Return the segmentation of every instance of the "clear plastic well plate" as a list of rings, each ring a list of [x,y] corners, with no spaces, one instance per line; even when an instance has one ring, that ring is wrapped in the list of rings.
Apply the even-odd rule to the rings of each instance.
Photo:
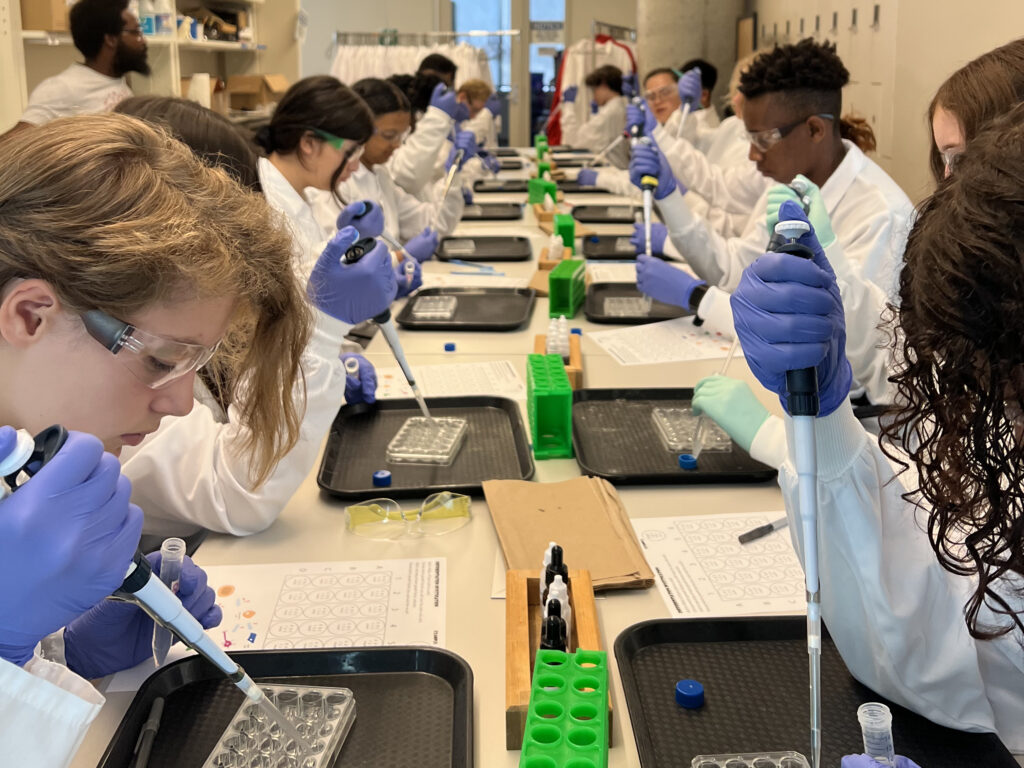
[[[610,217],[633,216],[634,212],[634,208],[631,206],[618,206],[612,205],[607,207],[607,216]]]
[[[778,752],[710,755],[700,755],[694,758],[691,763],[691,768],[810,768],[809,762],[802,754],[792,751],[782,751]]]
[[[332,688],[316,686],[261,685],[263,692],[306,739],[312,750],[303,755],[260,706],[245,699],[202,768],[326,768],[333,765],[355,720],[356,706],[352,691],[346,688]]]
[[[458,301],[456,296],[450,295],[435,295],[433,296],[417,296],[412,308],[412,314],[414,318],[424,320],[449,320],[454,316]]]
[[[462,239],[453,239],[447,240],[444,244],[445,253],[452,256],[466,256],[474,254],[476,249],[476,244],[474,240],[464,238]]]
[[[616,253],[629,254],[636,254],[636,249],[629,237],[622,237],[616,237],[615,242],[614,249]]]
[[[645,316],[649,314],[652,306],[652,300],[647,296],[633,297],[615,297],[609,296],[604,299],[603,305],[604,315],[611,317],[626,317]]]
[[[468,422],[464,419],[448,417],[438,418],[410,417],[387,446],[386,455],[388,461],[394,463],[434,464],[441,465],[451,464],[462,445],[468,428]]]
[[[675,452],[692,452],[699,417],[693,413],[690,407],[684,408],[653,408],[652,418],[663,443],[668,450]],[[732,442],[728,435],[708,417],[703,420],[704,428],[703,451],[732,451]]]
[[[471,204],[469,205],[465,205],[463,211],[463,216],[481,216],[483,213],[483,209],[481,205],[477,204]]]

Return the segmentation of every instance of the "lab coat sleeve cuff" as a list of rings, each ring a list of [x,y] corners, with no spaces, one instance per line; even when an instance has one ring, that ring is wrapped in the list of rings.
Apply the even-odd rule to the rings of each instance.
[[[9,695],[13,695],[26,707],[39,710],[40,722],[49,722],[54,725],[53,718],[57,718],[69,729],[82,729],[92,721],[106,700],[90,683],[64,666],[46,660],[35,655],[22,668],[4,661],[0,661],[0,687]],[[46,684],[40,686],[39,680]]]
[[[749,453],[753,459],[778,470],[785,461],[787,453],[787,443],[786,426],[779,416],[770,415],[761,426],[752,441]]]
[[[719,333],[731,340],[735,335],[730,299],[731,294],[715,286],[710,286],[702,299],[697,309],[697,316],[704,321],[705,328],[712,333]]]
[[[818,479],[823,482],[831,481],[845,474],[863,450],[869,437],[867,432],[854,415],[850,401],[846,399],[837,410],[826,416],[815,419]],[[785,417],[786,428],[786,441],[788,446],[789,462],[795,467],[795,446],[792,417]]]
[[[680,252],[670,238],[667,238],[662,249],[664,255],[674,259],[681,259],[683,258]]]

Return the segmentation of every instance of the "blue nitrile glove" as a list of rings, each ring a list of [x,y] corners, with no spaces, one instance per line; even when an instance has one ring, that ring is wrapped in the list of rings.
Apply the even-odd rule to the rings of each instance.
[[[642,131],[642,135],[652,135],[657,126],[657,122],[646,101],[642,99],[642,106],[631,103],[627,104],[627,116],[626,123],[628,132],[635,126],[641,127]]]
[[[561,95],[564,102],[569,103],[574,103],[577,97],[578,93],[578,86],[571,86],[564,90]]]
[[[338,320],[354,325],[376,316],[388,308],[396,296],[397,289],[389,248],[380,242],[357,262],[350,264],[341,263],[346,250],[359,238],[355,228],[347,227],[338,231],[325,248],[313,269],[307,284],[307,295],[317,308]]]
[[[599,110],[599,106],[595,100],[590,101],[590,115],[596,115]]]
[[[468,117],[468,109],[464,104],[460,104],[457,99],[457,94],[455,90],[448,89],[444,83],[439,83],[435,86],[430,99],[429,106],[438,108],[444,112],[454,120],[467,119],[459,116],[464,109]],[[462,106],[462,110],[458,109]]]
[[[638,93],[638,82],[636,73],[630,73],[622,77],[622,94],[628,98],[630,98]]]
[[[501,169],[501,163],[499,159],[491,153],[483,151],[478,151],[478,154],[484,167],[493,174],[497,174]]]
[[[338,230],[351,226],[357,230],[359,238],[377,238],[383,233],[385,223],[383,209],[381,205],[368,200],[362,200],[347,205],[338,215],[336,225]]]
[[[667,226],[658,222],[652,222],[651,227],[651,247],[652,253],[664,253],[664,247],[667,236]],[[633,235],[630,238],[630,242],[635,248],[637,254],[641,254],[646,253],[645,230],[643,223],[635,223]]]
[[[698,67],[694,67],[682,75],[677,82],[678,93],[683,105],[690,101],[690,111],[694,112],[702,108],[702,94],[703,88],[701,78],[701,73]]]
[[[731,300],[735,328],[742,345],[748,365],[763,386],[779,395],[784,407],[788,410],[785,372],[791,370],[817,366],[820,405],[819,416],[829,415],[848,397],[852,378],[850,365],[845,355],[845,321],[842,302],[835,275],[812,229],[800,237],[798,242],[809,247],[814,253],[813,262],[790,254],[768,252],[744,270],[740,283]],[[785,201],[780,210],[780,219],[807,221],[801,207],[792,201]]]
[[[420,262],[413,258],[402,261],[395,267],[396,279],[398,287],[397,298],[402,298],[408,295],[422,286],[422,270]],[[406,272],[406,264],[413,264],[411,275]]]
[[[802,197],[807,198],[809,205],[808,218],[823,248],[827,248],[833,244],[836,239],[826,207],[821,195],[820,188],[803,175],[797,175],[791,185],[779,184],[774,186],[768,191],[767,206],[767,224],[769,235],[774,234],[774,228],[778,221],[778,211],[784,200],[793,200],[803,205]],[[801,195],[791,187],[803,190]]]
[[[841,768],[885,768],[884,764],[878,762],[866,754],[860,754],[858,755],[850,755],[842,757],[841,762]],[[895,768],[922,768],[917,763],[903,756],[897,755]]]
[[[64,631],[65,656],[68,668],[87,679],[99,678],[117,671],[132,667],[153,655],[153,620],[135,604],[118,601],[103,601],[67,625]],[[218,626],[222,619],[222,610],[216,603],[215,591],[207,585],[207,574],[187,556],[183,560],[177,595],[185,609],[194,616],[205,629]],[[155,575],[159,573],[161,554],[157,552],[146,555]],[[172,634],[172,642],[178,642],[178,638]]]
[[[654,192],[654,199],[661,200],[670,194],[677,186],[677,182],[666,158],[657,145],[652,142],[651,144],[639,143],[633,147],[629,167],[629,174],[631,182],[637,187],[641,189],[641,179],[645,176],[655,176],[658,180],[658,185]],[[680,185],[681,191],[685,193],[685,188]]]
[[[699,381],[695,388],[692,403],[693,413],[699,415],[704,413],[723,429],[740,446],[749,453],[754,437],[769,416],[769,412],[757,399],[748,384],[742,381],[722,375],[716,374]]]
[[[639,253],[636,262],[637,288],[644,294],[664,303],[689,309],[691,297],[695,288],[707,283],[654,256],[649,257],[644,253]]]
[[[478,149],[474,133],[467,131],[457,131],[445,166],[446,170],[450,170],[455,161],[456,154],[460,149],[465,152],[459,167],[461,169],[468,160],[477,155]]]
[[[492,92],[485,103],[485,108],[491,112],[492,116],[496,117],[500,116],[502,109],[502,103],[500,98],[496,92]]]
[[[468,187],[462,187],[461,191],[465,205],[472,205],[474,199],[472,190]]]
[[[597,169],[587,168],[583,168],[579,172],[576,178],[577,183],[581,186],[591,187],[592,186],[596,186],[598,173]]]
[[[345,391],[344,396],[347,404],[365,403],[370,404],[375,402],[375,392],[377,384],[377,375],[374,367],[366,358],[358,354],[349,353],[341,355],[340,359],[344,362],[350,359],[355,359],[358,364],[358,372],[354,375],[346,375]]]
[[[438,233],[430,227],[426,227],[422,232],[405,243],[405,249],[416,261],[421,263],[432,258],[437,249],[439,241]]]
[[[0,658],[21,666],[32,657],[36,643],[93,607],[120,586],[140,540],[143,518],[141,510],[130,503],[131,485],[116,458],[103,450],[101,442],[93,436],[71,431],[65,445],[40,471],[0,504]]]

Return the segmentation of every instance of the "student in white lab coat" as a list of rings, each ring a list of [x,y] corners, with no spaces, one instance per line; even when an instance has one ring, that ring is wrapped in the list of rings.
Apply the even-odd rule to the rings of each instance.
[[[717,82],[718,72],[716,67],[705,59],[695,58],[686,62],[679,67],[679,72],[688,73],[694,70],[699,78],[699,91],[691,102],[695,136],[695,144],[702,151],[706,151],[710,140],[720,123],[719,115],[712,101],[711,94]]]
[[[205,364],[213,381],[245,383],[248,407],[239,417],[253,429],[253,441],[241,447],[256,477],[262,477],[298,437],[299,414],[290,394],[299,374],[299,357],[311,329],[303,290],[290,267],[289,239],[262,198],[244,191],[226,173],[201,164],[185,146],[140,120],[118,115],[93,115],[55,120],[51,129],[21,132],[0,146],[0,363],[0,423],[36,433],[56,422],[74,430],[65,446],[49,464],[0,503],[0,738],[6,764],[60,766],[68,763],[104,699],[76,671],[91,678],[138,662],[151,646],[152,629],[138,612],[108,605],[89,609],[120,584],[139,539],[143,513],[128,501],[132,490],[114,457],[126,446],[138,445],[165,417],[186,415],[192,407],[196,370]],[[189,565],[191,585],[182,600],[205,623],[217,620],[203,577]],[[57,657],[61,635],[69,668],[43,659],[35,646],[54,631]],[[0,429],[0,453],[5,459],[11,452],[11,431]],[[117,181],[97,188],[96,178]]]
[[[1020,236],[1024,221],[1024,107],[1018,105],[967,143],[951,177],[921,206],[906,248],[895,339],[898,409],[876,442],[854,418],[843,390],[850,374],[844,351],[843,311],[833,273],[811,234],[805,240],[817,250],[813,263],[782,254],[767,254],[747,269],[732,300],[736,326],[749,366],[762,384],[785,400],[785,370],[816,365],[822,405],[816,424],[822,615],[851,673],[877,692],[944,725],[972,731],[995,731],[1011,751],[1024,754],[1024,482],[1021,457],[1024,425],[1024,357],[1019,339],[1024,330],[1024,273]],[[791,448],[779,476],[798,552],[801,514]]]
[[[485,81],[478,79],[471,79],[460,85],[457,94],[458,99],[468,107],[469,117],[463,127],[473,133],[479,146],[483,148],[492,149],[498,147],[498,137],[501,103],[497,95]]]
[[[597,109],[583,125],[578,125],[573,109],[564,109],[560,112],[563,141],[567,145],[599,152],[623,134],[626,126],[626,101],[623,95],[623,75],[620,69],[612,65],[605,65],[588,74],[584,83],[592,93]],[[621,169],[626,167],[629,153],[627,142],[622,142],[608,156],[609,161]],[[578,87],[572,86],[562,93],[562,100],[572,105],[578,96]]]
[[[458,172],[449,194],[443,202],[425,202],[397,187],[388,168],[388,160],[409,134],[411,115],[409,101],[396,86],[385,80],[368,78],[353,84],[353,91],[361,97],[373,113],[374,131],[363,152],[360,164],[349,177],[338,185],[333,193],[321,191],[313,194],[314,212],[321,227],[331,228],[342,211],[342,206],[369,200],[383,211],[383,230],[403,244],[405,249],[414,258],[416,271],[412,284],[399,279],[399,296],[407,295],[421,283],[419,264],[433,256],[441,237],[453,232],[463,214],[464,202],[459,190]]]

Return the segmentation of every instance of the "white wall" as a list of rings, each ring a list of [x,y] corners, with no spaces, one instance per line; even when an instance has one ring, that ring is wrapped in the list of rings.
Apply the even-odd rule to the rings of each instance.
[[[1024,34],[1024,4],[1017,0],[983,0],[973,20],[960,0],[881,0],[877,3],[858,0],[756,0],[751,4],[758,15],[759,47],[772,47],[775,24],[778,30],[778,42],[785,42],[785,23],[790,22],[789,42],[800,40],[799,21],[804,18],[806,36],[813,35],[815,15],[821,16],[821,30],[817,38],[836,41],[838,52],[851,74],[851,82],[844,94],[844,112],[854,111],[870,120],[879,144],[876,159],[917,203],[932,190],[932,183],[927,163],[931,135],[926,120],[926,108],[939,85],[954,71],[974,57]],[[877,4],[880,10],[879,26],[872,28],[873,7]],[[852,28],[852,10],[858,11],[857,28]],[[838,26],[832,31],[832,13],[838,13]],[[762,27],[767,31],[767,40],[760,39]]]
[[[566,46],[583,39],[590,39],[592,32],[592,24],[595,19],[599,21],[631,28],[637,28],[637,0],[565,0],[566,34]],[[544,0],[533,0],[533,2],[541,2]]]

